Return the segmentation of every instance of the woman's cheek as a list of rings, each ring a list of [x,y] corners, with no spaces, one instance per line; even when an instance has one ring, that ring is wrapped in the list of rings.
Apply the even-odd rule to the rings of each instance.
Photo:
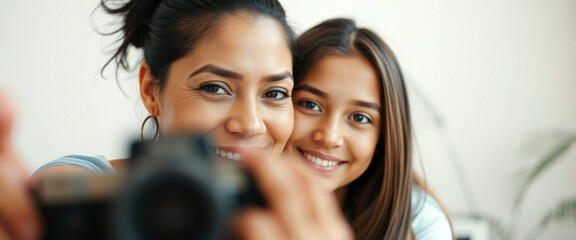
[[[173,107],[174,108],[166,108],[166,120],[169,120],[163,125],[173,134],[189,133],[200,134],[204,134],[215,130],[219,126],[221,126],[226,119],[226,113],[228,113],[228,109],[216,104],[206,104],[198,103],[196,104],[185,104]]]
[[[162,115],[159,121],[159,124],[162,131],[163,135],[173,135],[174,133],[173,124],[174,126],[174,112],[173,107],[172,105],[168,105],[161,110]]]

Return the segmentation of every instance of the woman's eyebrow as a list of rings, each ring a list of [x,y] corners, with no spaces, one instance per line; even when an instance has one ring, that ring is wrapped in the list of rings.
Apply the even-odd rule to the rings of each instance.
[[[264,78],[266,82],[274,82],[283,80],[287,78],[293,79],[293,77],[291,73],[287,71],[281,73],[272,75]]]
[[[358,106],[370,108],[378,111],[379,113],[381,110],[381,108],[377,103],[373,102],[369,102],[358,100],[351,100],[350,102],[353,104]]]
[[[239,80],[243,80],[244,76],[236,72],[222,68],[212,64],[207,64],[192,73],[189,77],[190,78],[201,73],[206,72],[226,78],[234,79]]]
[[[304,85],[300,85],[294,88],[293,92],[302,91],[306,91],[324,98],[328,98],[329,96],[329,94],[318,89],[309,85],[303,84]]]

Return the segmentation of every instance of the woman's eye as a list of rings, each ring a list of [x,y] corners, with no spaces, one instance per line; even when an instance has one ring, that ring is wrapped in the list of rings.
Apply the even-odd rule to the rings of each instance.
[[[352,120],[359,123],[372,123],[372,121],[369,117],[364,114],[354,114],[351,116],[351,120]]]
[[[298,104],[304,107],[309,110],[316,111],[320,111],[320,109],[317,103],[312,101],[307,100],[303,100],[303,101],[298,102]]]
[[[217,95],[221,95],[228,94],[228,92],[225,88],[225,86],[220,85],[222,84],[212,83],[207,83],[200,86],[199,89],[209,94]]]
[[[280,90],[272,90],[265,93],[264,93],[263,97],[266,98],[274,100],[282,100],[287,98],[290,97],[288,93],[286,91]]]

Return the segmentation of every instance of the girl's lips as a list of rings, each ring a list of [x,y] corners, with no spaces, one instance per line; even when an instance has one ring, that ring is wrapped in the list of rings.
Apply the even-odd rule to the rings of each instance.
[[[298,149],[304,161],[314,168],[320,171],[325,172],[329,172],[333,171],[337,169],[349,161],[344,161],[338,158],[333,156],[327,155],[314,151]]]

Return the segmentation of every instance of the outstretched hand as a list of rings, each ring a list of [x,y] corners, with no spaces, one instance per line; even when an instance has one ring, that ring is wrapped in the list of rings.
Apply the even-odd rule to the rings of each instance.
[[[353,238],[352,230],[343,215],[341,210],[338,206],[336,199],[328,190],[321,180],[307,173],[291,159],[266,158],[261,156],[250,156],[242,160],[245,167],[253,174],[257,184],[268,205],[266,209],[253,207],[243,210],[236,219],[232,233],[239,239],[298,239],[302,240],[313,239],[349,240]]]
[[[33,207],[31,198],[28,193],[27,180],[28,176],[23,165],[11,144],[11,133],[13,125],[15,113],[15,106],[12,100],[5,95],[0,94],[0,239],[37,239],[39,236],[39,222],[37,213]]]

